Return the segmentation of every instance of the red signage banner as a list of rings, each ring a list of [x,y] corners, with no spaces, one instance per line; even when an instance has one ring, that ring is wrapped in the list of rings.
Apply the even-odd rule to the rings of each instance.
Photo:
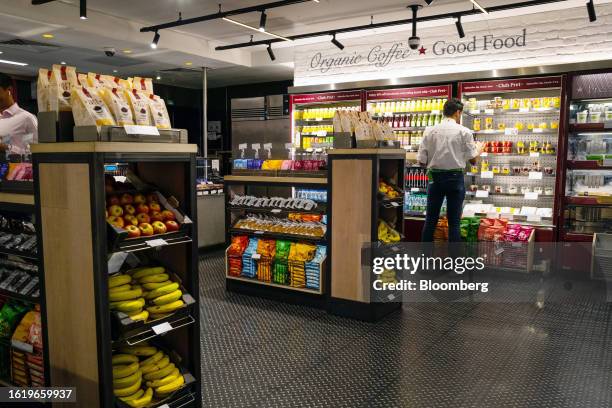
[[[361,91],[342,91],[340,92],[319,93],[311,94],[305,94],[291,95],[291,99],[293,104],[315,103],[336,102],[348,101],[361,100],[362,96]]]
[[[517,79],[499,80],[475,82],[466,82],[460,84],[460,93],[498,92],[505,92],[515,90],[546,89],[547,88],[561,88],[562,84],[562,76],[555,76],[553,77],[519,78]]]
[[[440,86],[410,88],[390,89],[368,91],[365,98],[369,101],[392,99],[401,99],[418,98],[435,97],[450,98],[452,90],[452,85],[444,85]]]

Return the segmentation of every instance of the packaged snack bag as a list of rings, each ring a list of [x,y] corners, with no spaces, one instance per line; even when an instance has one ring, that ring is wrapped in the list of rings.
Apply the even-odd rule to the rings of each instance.
[[[434,232],[434,242],[441,242],[448,241],[448,221],[446,217],[440,217],[438,223]]]
[[[525,226],[521,226],[520,229],[517,240],[523,242],[527,242],[529,239],[534,229],[533,227]]]
[[[14,330],[15,325],[17,324],[22,314],[26,312],[27,308],[23,306],[16,304],[6,303],[0,311],[0,338],[7,338],[11,336]]]
[[[504,241],[510,242],[514,242],[518,241],[518,237],[521,230],[521,226],[516,224],[511,224],[513,225],[508,225],[507,229],[504,233]]]
[[[160,129],[170,129],[171,125],[169,116],[166,105],[164,100],[158,96],[149,93],[148,101],[150,112],[155,126]]]
[[[153,93],[153,82],[151,78],[147,78],[135,77],[132,80],[132,85],[133,89],[135,89],[139,91],[146,91],[149,93]]]
[[[135,125],[131,108],[124,92],[117,88],[110,89],[106,88],[99,91],[99,92],[107,106],[110,110],[118,126]]]
[[[136,125],[147,126],[151,126],[151,118],[148,100],[146,96],[140,93],[136,90],[126,90],[125,93],[130,104]]]
[[[234,236],[233,238],[232,236],[232,241],[228,251],[229,256],[230,255],[242,255],[248,245],[249,241],[248,237],[246,236]]]
[[[93,88],[79,87],[81,88],[74,88],[72,94],[72,107],[75,125],[78,126],[114,126],[115,122],[111,114],[103,100]]]
[[[36,349],[43,349],[43,335],[42,330],[41,317],[40,312],[36,311],[34,320],[29,330],[28,339],[28,343],[32,344]]]
[[[52,71],[45,69],[40,69],[37,82],[37,98],[38,108],[39,112],[47,112],[50,110],[49,103],[49,83],[52,73]]]
[[[480,226],[478,232],[478,241],[499,241],[503,240],[504,233],[506,229],[507,221],[508,220],[500,219],[483,218],[480,222]]]
[[[78,81],[75,67],[73,67],[62,65],[53,65],[51,77],[49,81],[49,111],[70,111],[72,108],[71,102],[72,88],[78,86]]]

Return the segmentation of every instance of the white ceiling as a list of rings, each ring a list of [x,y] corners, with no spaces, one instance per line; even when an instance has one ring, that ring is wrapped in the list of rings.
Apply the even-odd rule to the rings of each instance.
[[[215,46],[248,41],[252,33],[256,40],[270,37],[220,20],[204,22],[160,31],[161,37],[158,50],[151,50],[149,46],[153,33],[140,33],[140,27],[176,20],[180,11],[183,18],[215,13],[220,2],[224,11],[270,2],[266,0],[88,0],[88,20],[82,22],[78,17],[78,0],[59,0],[45,5],[31,6],[31,0],[0,0],[0,42],[17,38],[45,43],[57,47],[8,47],[0,44],[0,59],[28,62],[28,66],[23,68],[0,64],[0,71],[23,75],[35,75],[38,68],[64,61],[83,72],[91,71],[116,75],[125,76],[161,74],[162,82],[181,86],[201,87],[200,67],[209,67],[209,87],[289,79],[293,77],[293,45],[289,43],[275,44],[276,61],[271,63],[263,46],[220,52],[214,50]],[[369,23],[372,14],[376,23],[410,17],[407,0],[320,0],[320,3],[309,2],[268,10],[268,30],[283,35],[312,32]],[[470,9],[473,5],[467,0],[436,0],[422,12],[434,14]],[[259,26],[259,13],[251,13],[233,17],[247,24]],[[113,58],[105,57],[103,52],[105,47],[117,48],[117,55]],[[498,0],[480,0],[485,7],[509,2]],[[42,33],[52,33],[55,37],[51,39],[42,39]],[[409,27],[393,27],[395,31],[406,31]],[[570,0],[561,4],[579,2],[584,5],[584,0]],[[305,41],[330,41],[325,37]],[[125,49],[132,50],[130,54],[122,53]],[[193,64],[189,67],[184,64],[188,61]]]

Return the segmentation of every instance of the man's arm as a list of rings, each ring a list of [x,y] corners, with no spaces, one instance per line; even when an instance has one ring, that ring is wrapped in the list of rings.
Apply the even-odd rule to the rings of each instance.
[[[428,142],[430,136],[431,130],[427,129],[424,133],[419,148],[417,155],[417,160],[420,166],[426,168],[429,161]]]
[[[463,133],[463,137],[466,148],[466,160],[470,162],[471,164],[475,165],[483,150],[484,145],[480,142],[475,142],[472,132],[467,128]]]

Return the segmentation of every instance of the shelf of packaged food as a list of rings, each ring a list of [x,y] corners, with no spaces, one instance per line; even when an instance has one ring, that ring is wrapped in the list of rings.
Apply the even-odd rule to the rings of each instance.
[[[548,114],[553,115],[560,115],[560,110],[555,108],[542,108],[538,109],[532,109],[528,110],[518,109],[495,109],[492,111],[489,110],[471,111],[466,112],[467,115],[474,116],[490,116],[513,115],[518,115],[520,116]]]
[[[7,249],[0,247],[0,254],[2,255],[15,256],[34,261],[38,261],[38,256],[35,254],[28,253],[20,251],[15,250]]]
[[[291,213],[310,214],[314,214],[318,215],[326,213],[327,209],[325,205],[318,205],[315,209],[309,210],[302,209],[272,208],[266,208],[246,206],[228,206],[230,211],[241,211],[256,213],[286,214]]]
[[[567,168],[575,170],[612,170],[612,166],[607,166],[603,165],[603,161],[597,160],[569,160],[567,163]]]
[[[493,174],[493,177],[483,177],[486,178],[491,179],[499,177],[519,177],[523,178],[527,180],[539,180],[537,179],[531,179],[528,175],[522,174],[518,175],[512,174],[505,174],[500,173],[496,174]],[[466,172],[465,174],[466,176],[483,178],[481,173],[476,173]],[[550,174],[542,173],[542,178],[548,178],[553,179],[557,177],[554,174]]]
[[[5,289],[0,288],[0,297],[5,297],[26,302],[33,304],[37,304],[41,301],[40,300],[39,298],[35,298],[31,296],[19,294]]]
[[[439,110],[425,110],[423,111],[411,111],[391,112],[384,114],[380,115],[380,114],[376,115],[372,114],[372,118],[375,119],[379,119],[391,117],[399,115],[404,115],[425,114],[430,114],[437,115],[443,113]]]
[[[565,203],[568,205],[589,206],[607,206],[612,205],[612,196],[567,196],[565,199]]]
[[[245,183],[254,183],[277,184],[310,185],[308,184],[317,185],[327,185],[327,178],[291,177],[277,177],[255,176],[225,176],[224,181],[227,182],[236,184]]]
[[[551,131],[547,131],[521,132],[511,134],[507,134],[505,130],[488,130],[490,131],[484,130],[486,131],[472,131],[475,136],[488,136],[493,135],[516,136],[527,136],[550,135],[558,135],[558,130]]]
[[[322,123],[329,123],[333,122],[333,118],[317,118],[315,119],[296,119],[295,121],[298,126],[300,126],[300,123],[312,124],[315,123],[319,124]]]
[[[392,130],[395,131],[423,131],[429,126],[417,126],[413,127],[392,127]]]
[[[557,156],[554,154],[545,154],[533,152],[533,153],[528,154],[506,153],[482,153],[479,157],[496,158],[494,157],[513,158],[542,158],[540,157],[549,158],[554,158]]]
[[[294,287],[287,285],[276,284],[271,282],[266,282],[258,280],[254,278],[248,278],[242,277],[225,275],[227,279],[258,284],[260,285],[273,287],[295,291],[313,294],[317,295],[321,295],[323,293],[321,290],[317,290],[305,288]]]
[[[540,199],[554,199],[554,195],[550,195],[538,194],[536,198],[531,199],[529,198],[525,198],[526,193],[519,193],[515,194],[507,193],[498,193],[490,192],[487,197],[475,197],[480,198],[497,197],[495,196],[503,197],[507,196],[508,197],[523,197],[527,201],[536,201]],[[466,196],[476,196],[477,192],[471,191],[466,191]]]
[[[248,230],[236,228],[232,228],[228,231],[233,235],[245,235],[255,237],[273,239],[287,240],[298,241],[307,241],[317,243],[326,243],[326,237],[318,237],[302,235],[282,233],[271,232],[252,230]]]
[[[605,123],[583,123],[579,124],[575,123],[569,125],[569,132],[595,132],[612,133],[612,122],[607,122]]]

